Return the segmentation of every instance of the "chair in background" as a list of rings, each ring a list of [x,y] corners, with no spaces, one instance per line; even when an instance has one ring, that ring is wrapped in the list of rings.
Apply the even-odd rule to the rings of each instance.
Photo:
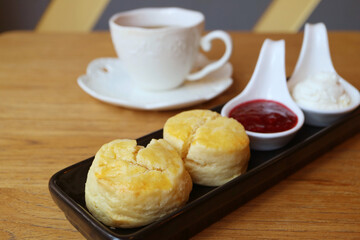
[[[316,7],[320,2],[320,0],[273,0],[267,9],[260,18],[254,28],[254,32],[289,32],[287,33],[297,32],[305,22]]]
[[[91,31],[94,26],[108,4],[110,0],[52,0],[49,4],[45,12],[37,25],[35,30],[39,32],[52,32],[56,31],[59,32],[86,32]]]
[[[84,32],[91,31],[94,25],[95,25],[110,1],[111,0],[52,0],[46,10],[39,22],[35,30],[39,32],[60,31],[68,31]],[[255,32],[297,32],[308,18],[321,0],[272,0],[272,1],[266,10],[259,19],[253,30]]]

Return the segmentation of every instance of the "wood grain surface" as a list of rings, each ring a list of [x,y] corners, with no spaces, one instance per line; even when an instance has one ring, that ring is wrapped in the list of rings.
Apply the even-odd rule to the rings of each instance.
[[[161,111],[148,111],[134,110],[108,105],[90,97],[79,88],[76,82],[78,76],[85,73],[86,67],[91,60],[101,57],[115,56],[109,32],[100,32],[81,34],[51,34],[28,32],[8,32],[0,36],[0,239],[83,239],[82,235],[67,221],[64,215],[51,199],[48,189],[48,181],[54,173],[68,166],[94,155],[101,145],[116,138],[137,138],[162,127],[167,118],[183,110]],[[360,133],[349,139],[217,222],[196,235],[193,239],[360,239]],[[232,32],[234,50],[231,59],[234,69],[234,83],[231,88],[215,99],[187,109],[200,108],[207,109],[228,101],[242,90],[252,75],[262,43],[266,38],[286,40],[286,75],[291,75],[301,47],[302,34],[257,34],[241,32]],[[341,76],[360,89],[360,32],[330,32],[329,36],[331,52],[335,68]],[[215,42],[215,48],[207,56],[214,58],[221,56],[224,48],[220,42]]]

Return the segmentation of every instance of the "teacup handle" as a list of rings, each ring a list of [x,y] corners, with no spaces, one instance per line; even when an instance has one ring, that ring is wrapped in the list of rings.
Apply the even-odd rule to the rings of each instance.
[[[232,51],[232,41],[230,35],[225,32],[220,30],[216,30],[209,33],[201,38],[200,44],[201,48],[205,51],[209,51],[211,48],[211,42],[212,40],[217,38],[222,40],[225,44],[225,52],[223,56],[218,60],[209,64],[197,72],[193,73],[192,73],[185,78],[190,81],[194,81],[198,80],[202,78],[208,74],[218,69],[224,65],[229,59],[231,55]]]

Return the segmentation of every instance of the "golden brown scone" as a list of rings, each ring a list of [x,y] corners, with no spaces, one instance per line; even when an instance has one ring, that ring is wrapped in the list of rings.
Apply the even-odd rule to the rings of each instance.
[[[137,145],[136,140],[115,140],[102,146],[97,153],[88,173],[87,180],[85,187],[85,195],[86,205],[90,212],[99,220],[108,226],[126,228],[138,227],[148,224],[161,217],[176,210],[187,202],[190,193],[192,188],[192,182],[189,174],[185,169],[183,162],[176,150],[168,143],[164,140],[155,140],[153,139],[146,148]]]
[[[178,114],[168,119],[164,127],[164,138],[176,148],[184,160],[185,166],[191,176],[194,183],[210,186],[218,186],[223,184],[240,175],[246,171],[250,156],[249,139],[243,126],[237,121],[231,118],[224,117],[217,113],[209,110],[190,110]]]

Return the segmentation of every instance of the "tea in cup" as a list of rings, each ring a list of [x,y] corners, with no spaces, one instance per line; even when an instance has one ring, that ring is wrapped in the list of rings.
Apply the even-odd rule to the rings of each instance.
[[[144,8],[124,12],[116,14],[110,18],[109,23],[112,40],[117,54],[124,68],[136,86],[148,90],[167,90],[178,87],[186,80],[193,81],[201,79],[210,73],[220,68],[229,60],[232,50],[232,43],[231,38],[226,32],[218,30],[213,31],[202,37],[202,33],[204,28],[204,15],[196,11],[179,8]],[[220,59],[207,65],[200,70],[194,73],[190,73],[193,67],[201,46],[203,50],[208,51],[211,49],[211,41],[214,39],[221,39],[225,44],[225,53]]]

